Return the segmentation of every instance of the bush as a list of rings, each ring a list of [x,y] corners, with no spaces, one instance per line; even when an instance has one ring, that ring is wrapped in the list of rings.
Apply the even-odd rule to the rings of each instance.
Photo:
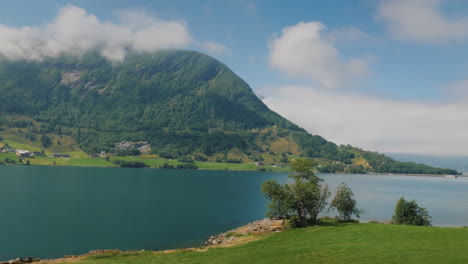
[[[189,156],[182,156],[178,158],[179,163],[180,162],[187,163],[194,163],[194,160]]]
[[[198,169],[198,166],[194,164],[190,163],[187,163],[183,164],[179,164],[175,167],[178,169]]]
[[[14,164],[16,163],[16,161],[8,158],[5,158],[4,161],[5,163],[9,163]]]
[[[42,135],[41,138],[41,143],[44,148],[48,148],[48,147],[52,146],[53,143],[51,139],[46,135]]]
[[[116,151],[116,155],[119,156],[138,156],[142,153],[141,152],[139,149],[135,148],[131,148],[127,149],[120,149]]]
[[[427,226],[431,226],[431,217],[426,209],[418,206],[415,200],[408,201],[401,197],[398,201],[395,208],[395,213],[393,216],[392,220],[394,224],[404,225]]]
[[[241,159],[230,158],[225,161],[227,163],[242,163],[243,160]]]
[[[130,168],[141,168],[148,167],[145,163],[137,161],[128,161],[118,160],[114,160],[113,163],[121,167]]]
[[[160,157],[168,159],[175,159],[178,155],[173,151],[164,149],[157,152],[157,153]]]
[[[164,165],[159,166],[159,168],[164,169],[174,169],[174,166],[167,163],[162,164]]]
[[[195,159],[196,161],[200,161],[204,162],[208,161],[208,157],[204,156],[206,155],[201,154],[197,154],[195,155]]]

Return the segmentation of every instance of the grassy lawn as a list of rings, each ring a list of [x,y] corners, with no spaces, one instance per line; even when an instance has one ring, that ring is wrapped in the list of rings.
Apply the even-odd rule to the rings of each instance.
[[[262,239],[242,245],[228,248],[214,248],[204,252],[199,252],[188,250],[180,250],[175,253],[161,253],[145,251],[91,256],[78,261],[75,259],[70,261],[74,263],[468,263],[468,228],[448,228],[403,226],[379,224],[344,224],[339,225],[303,228],[270,235]]]

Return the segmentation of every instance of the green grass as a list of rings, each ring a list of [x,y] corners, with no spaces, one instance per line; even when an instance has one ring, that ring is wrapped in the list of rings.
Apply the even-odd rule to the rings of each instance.
[[[194,163],[201,169],[222,170],[228,169],[226,170],[256,170],[259,168],[255,164],[251,163],[228,163],[206,162],[198,162],[198,161]],[[157,168],[165,163],[175,166],[183,163],[176,160],[169,160],[161,158],[156,158],[134,157],[126,156],[124,157],[112,157],[111,160],[137,161],[142,162],[153,168]],[[277,167],[265,166],[265,169],[273,171],[289,171],[291,167]]]
[[[62,158],[61,158],[39,157],[31,158],[25,160],[29,160],[31,165],[54,165],[54,161],[56,166],[97,166],[104,167],[115,166],[115,165],[101,158],[68,158],[70,159]]]
[[[339,225],[303,228],[270,235],[266,235],[264,239],[259,240],[235,247],[210,249],[205,252],[199,252],[183,250],[170,254],[145,251],[118,254],[114,253],[94,256],[89,257],[77,263],[215,263],[468,263],[468,228],[446,228],[405,226],[378,224],[344,224]]]
[[[102,158],[89,158],[83,155],[82,152],[65,152],[70,155],[70,158],[57,158],[42,156],[24,159],[29,160],[31,165],[46,165],[69,166],[86,166],[109,167],[115,167],[116,165],[112,163],[113,160],[136,161],[142,162],[153,168],[158,168],[165,163],[175,166],[182,163],[175,160],[169,160],[161,158],[137,157],[123,156],[125,157],[111,157],[109,162]],[[205,162],[195,162],[199,169],[220,170],[258,170],[258,168],[255,164],[249,163],[227,163]],[[0,161],[3,161],[6,157],[12,159],[18,162],[18,158],[15,153],[0,153]],[[290,167],[281,167],[263,166],[268,171],[290,171]]]
[[[0,153],[0,161],[2,161],[2,162],[7,158],[12,160],[16,160],[14,161],[18,162],[18,156],[14,153],[9,152],[11,153]]]

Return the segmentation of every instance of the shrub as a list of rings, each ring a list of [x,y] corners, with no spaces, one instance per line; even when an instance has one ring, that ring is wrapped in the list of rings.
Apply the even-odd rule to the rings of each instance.
[[[141,152],[139,149],[135,148],[131,148],[127,149],[120,149],[116,151],[116,155],[119,156],[138,156],[142,153]]]
[[[182,156],[178,158],[179,163],[180,162],[189,163],[194,163],[194,160],[189,156]]]
[[[118,160],[114,160],[113,163],[121,167],[130,168],[141,168],[148,167],[145,163],[137,161],[128,161]]]
[[[204,156],[206,155],[201,154],[197,154],[195,155],[195,159],[196,161],[200,161],[204,162],[208,161],[208,157]]]
[[[393,216],[392,220],[394,224],[404,225],[427,226],[431,226],[431,217],[426,209],[418,206],[415,200],[408,201],[401,197],[398,201],[395,208],[395,213]]]
[[[174,166],[167,163],[162,164],[164,165],[159,166],[159,168],[164,169],[174,169]]]
[[[242,159],[240,159],[230,158],[225,161],[227,163],[242,163]]]
[[[179,164],[175,167],[178,169],[198,169],[198,166],[194,164],[190,163],[187,163],[183,164]]]
[[[9,163],[14,164],[16,163],[16,161],[8,158],[5,158],[4,161],[5,163]]]

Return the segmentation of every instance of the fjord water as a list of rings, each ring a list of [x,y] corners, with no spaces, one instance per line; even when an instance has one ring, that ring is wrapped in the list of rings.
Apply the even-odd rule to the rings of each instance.
[[[183,247],[200,246],[210,235],[224,231],[264,217],[266,201],[259,189],[262,182],[269,179],[286,181],[288,173],[262,172],[137,169],[73,167],[0,166],[0,260],[22,257],[54,258],[72,254],[81,254],[95,249],[154,250]],[[409,199],[416,199],[420,205],[427,207],[433,218],[433,224],[439,226],[468,226],[468,178],[457,178],[370,175],[320,174],[332,189],[343,181],[352,187],[360,207],[366,211],[360,221],[378,220],[385,221],[390,220],[396,200],[402,196]]]

